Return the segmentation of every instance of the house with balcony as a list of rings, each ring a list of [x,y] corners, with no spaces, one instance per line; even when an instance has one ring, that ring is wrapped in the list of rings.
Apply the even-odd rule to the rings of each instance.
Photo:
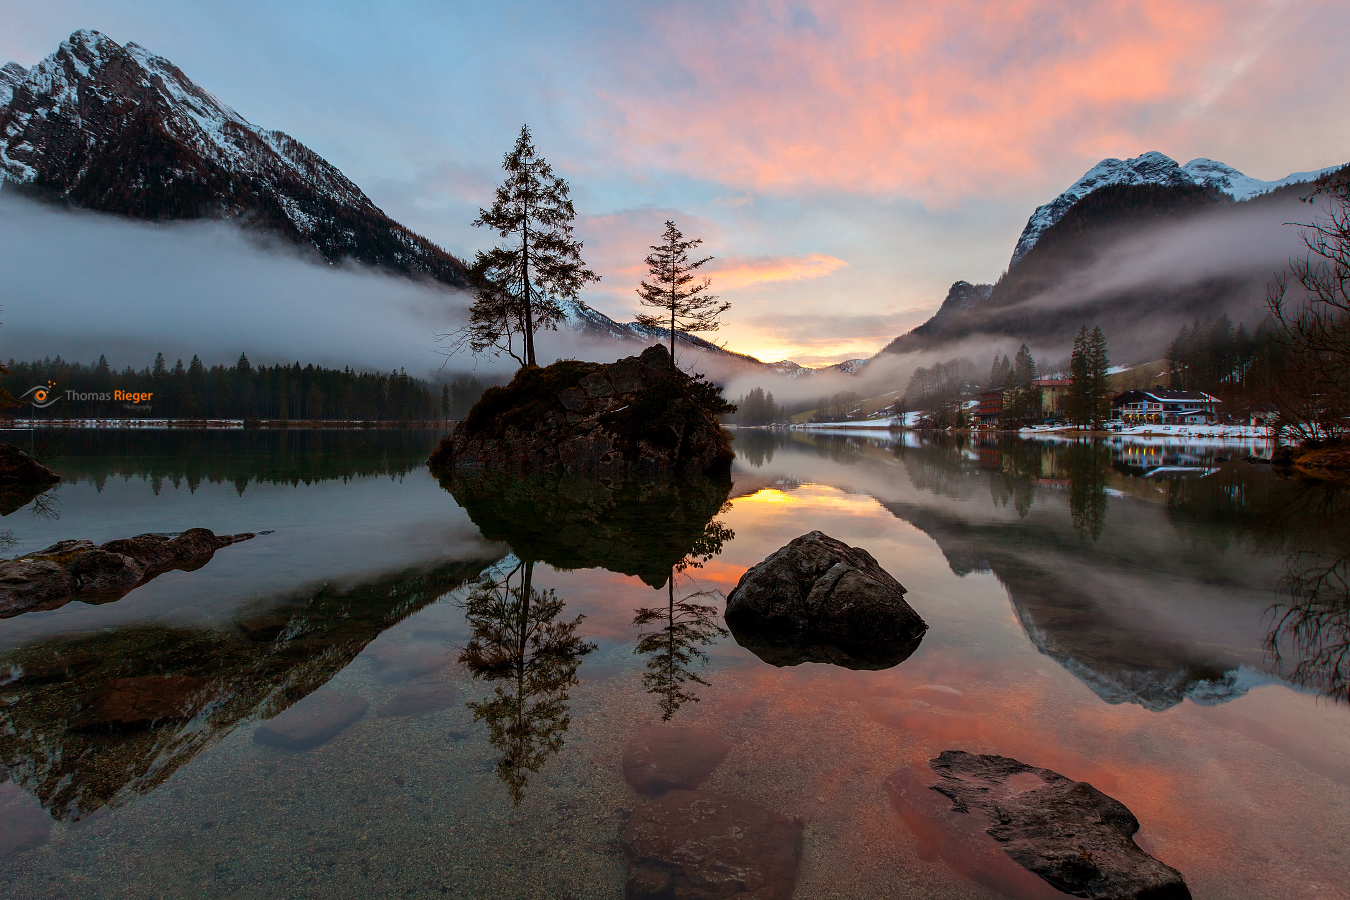
[[[1126,424],[1206,424],[1214,422],[1217,416],[1218,399],[1202,391],[1155,389],[1124,391],[1111,402],[1116,415]]]

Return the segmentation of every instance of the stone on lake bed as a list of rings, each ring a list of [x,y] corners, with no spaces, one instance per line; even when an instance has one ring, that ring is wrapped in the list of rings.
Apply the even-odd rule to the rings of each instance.
[[[443,682],[415,683],[403,689],[377,708],[377,717],[416,717],[451,707],[456,702],[457,690],[453,685]]]
[[[930,788],[951,799],[953,815],[982,814],[988,821],[986,832],[1002,845],[1006,855],[1062,892],[1081,897],[1111,900],[1187,900],[1192,897],[1181,874],[1143,851],[1133,840],[1141,825],[1127,807],[1086,783],[1074,781],[1048,769],[1034,767],[1006,757],[947,750],[929,763],[942,778]]]
[[[432,674],[454,661],[454,653],[442,647],[429,644],[406,645],[381,642],[370,648],[370,659],[384,682],[406,681]]]
[[[654,725],[643,729],[625,747],[622,760],[623,777],[633,789],[643,793],[659,794],[678,789],[691,789],[700,785],[725,757],[731,747],[730,743],[715,736],[680,727]]]
[[[634,810],[622,834],[621,844],[629,860],[626,900],[655,900],[674,897],[687,900],[790,900],[795,886],[803,845],[801,824],[745,800],[696,791],[675,790]]]
[[[774,666],[796,665],[803,662],[823,662],[854,669],[886,669],[906,660],[918,646],[928,626],[904,599],[905,589],[864,550],[847,545],[816,530],[797,538],[745,572],[727,599],[725,620],[737,642]]]
[[[255,743],[289,750],[308,750],[326,743],[364,716],[370,704],[365,698],[350,693],[338,691],[326,691],[305,698],[279,715],[259,726],[254,732],[253,739]]]

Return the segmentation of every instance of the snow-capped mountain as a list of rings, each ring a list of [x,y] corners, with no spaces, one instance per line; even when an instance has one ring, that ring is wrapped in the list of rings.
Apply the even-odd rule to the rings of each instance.
[[[259,128],[193,82],[171,62],[133,43],[121,45],[95,30],[73,33],[54,53],[28,70],[13,62],[0,69],[0,177],[41,195],[52,196],[88,209],[153,220],[229,217],[312,246],[329,262],[352,259],[405,273],[426,275],[452,285],[465,285],[463,265],[452,255],[387,217],[346,175],[284,132]]]
[[[1177,186],[1191,185],[1212,187],[1240,201],[1286,185],[1311,181],[1339,167],[1295,173],[1275,181],[1263,181],[1250,177],[1223,163],[1205,158],[1194,159],[1183,166],[1165,155],[1155,151],[1125,160],[1110,158],[1101,161],[1065,191],[1049,203],[1038,207],[1031,216],[1018,241],[1011,260],[1014,265],[1027,254],[1044,232],[1061,219],[1074,204],[1097,189],[1111,185],[1155,184]]]

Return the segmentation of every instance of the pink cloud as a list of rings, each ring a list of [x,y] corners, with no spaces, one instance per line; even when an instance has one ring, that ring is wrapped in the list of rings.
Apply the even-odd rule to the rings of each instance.
[[[949,196],[1006,188],[1008,180],[1062,179],[1063,167],[1155,149],[1180,154],[1232,114],[1259,142],[1288,137],[1262,135],[1260,119],[1226,104],[1255,90],[1272,107],[1282,93],[1294,93],[1307,42],[1331,41],[1320,53],[1340,55],[1333,39],[1297,26],[1343,18],[1330,3],[1302,4],[1296,11],[1257,0],[1026,0],[1022,2],[827,0],[798,4],[770,0],[692,16],[683,5],[661,7],[649,28],[665,45],[626,60],[621,77],[601,94],[617,107],[615,142],[634,166],[650,165],[735,186],[778,191],[844,190],[906,194],[940,206]],[[1268,71],[1271,57],[1283,60],[1283,75],[1256,85],[1246,80],[1249,73]],[[1347,94],[1343,75],[1331,91]]]
[[[847,265],[846,261],[821,253],[811,253],[806,255],[786,256],[735,257],[723,259],[716,259],[706,267],[713,289],[720,291],[731,291],[743,288],[760,286],[776,282],[805,280],[823,277]]]

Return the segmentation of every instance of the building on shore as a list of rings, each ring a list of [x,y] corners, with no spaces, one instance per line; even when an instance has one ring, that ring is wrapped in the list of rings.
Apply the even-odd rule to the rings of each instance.
[[[1153,388],[1146,390],[1136,390],[1126,391],[1116,396],[1112,403],[1116,415],[1126,424],[1206,424],[1214,422],[1217,416],[1217,406],[1221,401],[1205,392],[1186,390],[1170,390]]]

